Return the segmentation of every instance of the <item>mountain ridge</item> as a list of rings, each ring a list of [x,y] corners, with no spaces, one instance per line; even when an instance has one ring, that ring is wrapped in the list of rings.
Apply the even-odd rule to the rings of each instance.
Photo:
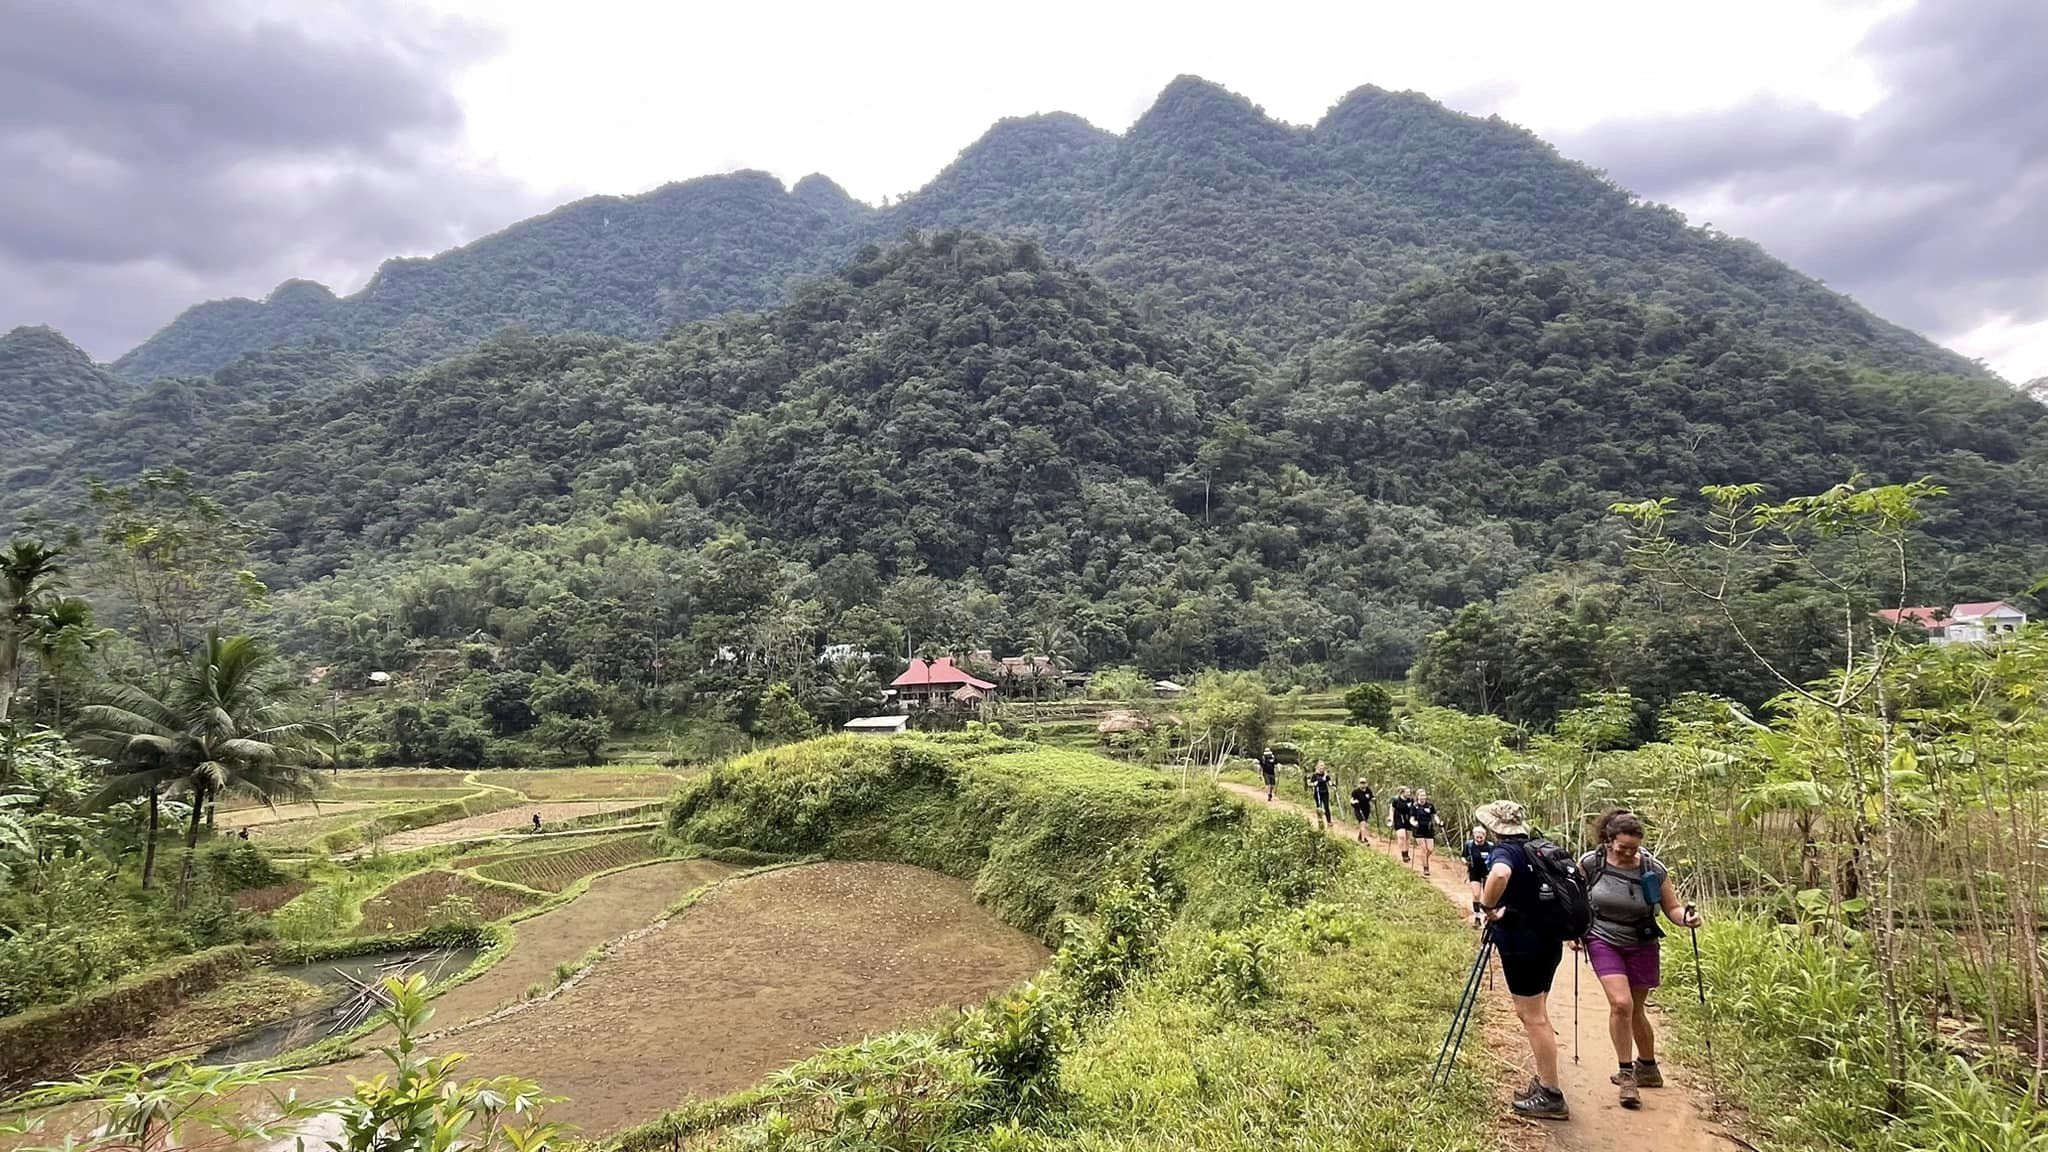
[[[674,323],[778,304],[802,278],[824,275],[862,244],[894,239],[907,227],[967,227],[1029,237],[1085,264],[1153,308],[1199,326],[1233,331],[1275,357],[1339,331],[1355,306],[1384,300],[1402,283],[1491,251],[1585,267],[1601,285],[1698,310],[1724,308],[1801,347],[1887,369],[1981,375],[1972,363],[1880,318],[1747,243],[1689,228],[1674,211],[1646,204],[1520,127],[1458,113],[1423,95],[1362,86],[1344,95],[1311,127],[1287,126],[1221,85],[1182,75],[1120,136],[1064,112],[1000,120],[915,193],[885,210],[866,207],[817,174],[787,189],[772,175],[747,171],[682,180],[636,196],[590,196],[435,256],[388,260],[362,292],[311,307],[281,308],[276,298],[197,305],[112,365],[128,380],[210,372],[257,348],[330,338],[403,368],[463,349],[506,326],[648,338]],[[618,244],[618,231],[632,231],[638,245]]]

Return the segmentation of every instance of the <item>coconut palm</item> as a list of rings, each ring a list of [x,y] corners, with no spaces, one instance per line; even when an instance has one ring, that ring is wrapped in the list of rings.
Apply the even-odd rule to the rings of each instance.
[[[829,718],[835,727],[859,716],[866,715],[883,702],[884,698],[879,680],[871,668],[864,663],[848,661],[835,665],[817,687],[815,697],[817,709]]]
[[[254,637],[213,634],[158,694],[128,685],[116,686],[104,700],[81,709],[86,745],[115,763],[117,774],[94,800],[99,805],[144,795],[149,799],[150,827],[144,862],[144,886],[153,874],[159,797],[168,791],[184,790],[191,806],[177,897],[181,905],[187,895],[203,812],[214,800],[233,794],[253,795],[267,804],[304,797],[312,791],[307,765],[325,760],[312,741],[334,739],[326,727],[294,718],[290,710],[291,685],[277,674],[274,655]]]
[[[46,602],[55,597],[66,582],[61,549],[47,547],[33,540],[14,540],[0,556],[0,723],[7,720],[18,683],[21,646],[38,632],[37,619]]]

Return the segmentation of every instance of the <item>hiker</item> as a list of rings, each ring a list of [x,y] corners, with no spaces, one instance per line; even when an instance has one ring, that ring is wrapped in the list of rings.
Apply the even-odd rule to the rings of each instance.
[[[1569,1119],[1569,1109],[1558,1078],[1558,1049],[1548,1015],[1547,998],[1563,952],[1563,941],[1543,904],[1545,882],[1539,877],[1531,857],[1531,831],[1522,805],[1502,799],[1479,807],[1474,817],[1496,843],[1489,855],[1481,898],[1514,1009],[1528,1040],[1536,1068],[1534,1081],[1513,1099],[1511,1107],[1518,1116],[1542,1119]]]
[[[244,826],[238,831],[237,839],[245,842],[250,840],[250,833],[248,827]]]
[[[1410,862],[1410,815],[1412,804],[1411,789],[1402,786],[1390,803],[1391,825],[1395,841],[1399,848],[1401,860],[1404,864]]]
[[[1271,747],[1265,747],[1257,758],[1257,762],[1266,790],[1266,798],[1268,803],[1272,802],[1275,793],[1278,762],[1277,757]]]
[[[531,817],[532,826],[535,833],[540,832],[542,827],[542,817],[538,812],[534,812]]]
[[[1466,863],[1468,881],[1471,893],[1471,908],[1472,924],[1475,929],[1483,927],[1484,917],[1481,900],[1482,889],[1488,872],[1488,860],[1492,847],[1482,826],[1475,825],[1471,830],[1469,839],[1463,846],[1461,854]]]
[[[1366,841],[1374,798],[1373,790],[1365,778],[1359,778],[1350,794],[1351,807],[1357,824],[1357,839],[1361,844]]]
[[[1435,846],[1437,811],[1436,806],[1430,801],[1427,789],[1420,789],[1417,793],[1409,811],[1409,820],[1413,841],[1419,846],[1423,876],[1431,876],[1431,861]]]
[[[1325,762],[1318,759],[1309,778],[1311,791],[1321,827],[1328,828],[1334,823],[1331,807],[1331,788],[1333,781]]]
[[[1662,1088],[1664,1083],[1655,1056],[1655,1036],[1647,1010],[1648,995],[1660,982],[1661,929],[1656,921],[1658,910],[1680,927],[1698,927],[1702,920],[1696,911],[1682,907],[1665,866],[1642,847],[1644,827],[1638,816],[1620,808],[1605,811],[1594,824],[1594,838],[1599,847],[1579,860],[1592,912],[1591,931],[1583,946],[1610,1007],[1609,1029],[1619,1066],[1611,1081],[1619,1087],[1621,1106],[1630,1109],[1640,1108],[1640,1088]]]

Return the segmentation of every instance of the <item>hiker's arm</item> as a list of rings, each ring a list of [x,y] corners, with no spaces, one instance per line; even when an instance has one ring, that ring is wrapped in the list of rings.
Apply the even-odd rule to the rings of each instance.
[[[1689,919],[1668,873],[1666,873],[1661,893],[1661,907],[1666,917],[1675,924],[1686,927],[1697,927],[1703,920],[1696,908]]]
[[[1512,868],[1502,861],[1493,865],[1488,874],[1481,893],[1481,904],[1493,919],[1498,920],[1504,912],[1501,903],[1512,874]]]

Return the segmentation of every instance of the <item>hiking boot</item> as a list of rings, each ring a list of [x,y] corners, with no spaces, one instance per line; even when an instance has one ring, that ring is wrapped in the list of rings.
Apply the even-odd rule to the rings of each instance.
[[[1611,1077],[1611,1081],[1619,1087],[1619,1100],[1621,1107],[1632,1110],[1640,1108],[1641,1102],[1636,1071],[1631,1070],[1619,1071]]]
[[[1666,1085],[1657,1063],[1638,1061],[1635,1065],[1634,1071],[1637,1086],[1641,1088],[1661,1088]]]
[[[1546,1088],[1536,1082],[1528,1093],[1513,1100],[1511,1107],[1516,1115],[1524,1118],[1537,1119],[1564,1120],[1569,1119],[1569,1109],[1562,1091]]]

